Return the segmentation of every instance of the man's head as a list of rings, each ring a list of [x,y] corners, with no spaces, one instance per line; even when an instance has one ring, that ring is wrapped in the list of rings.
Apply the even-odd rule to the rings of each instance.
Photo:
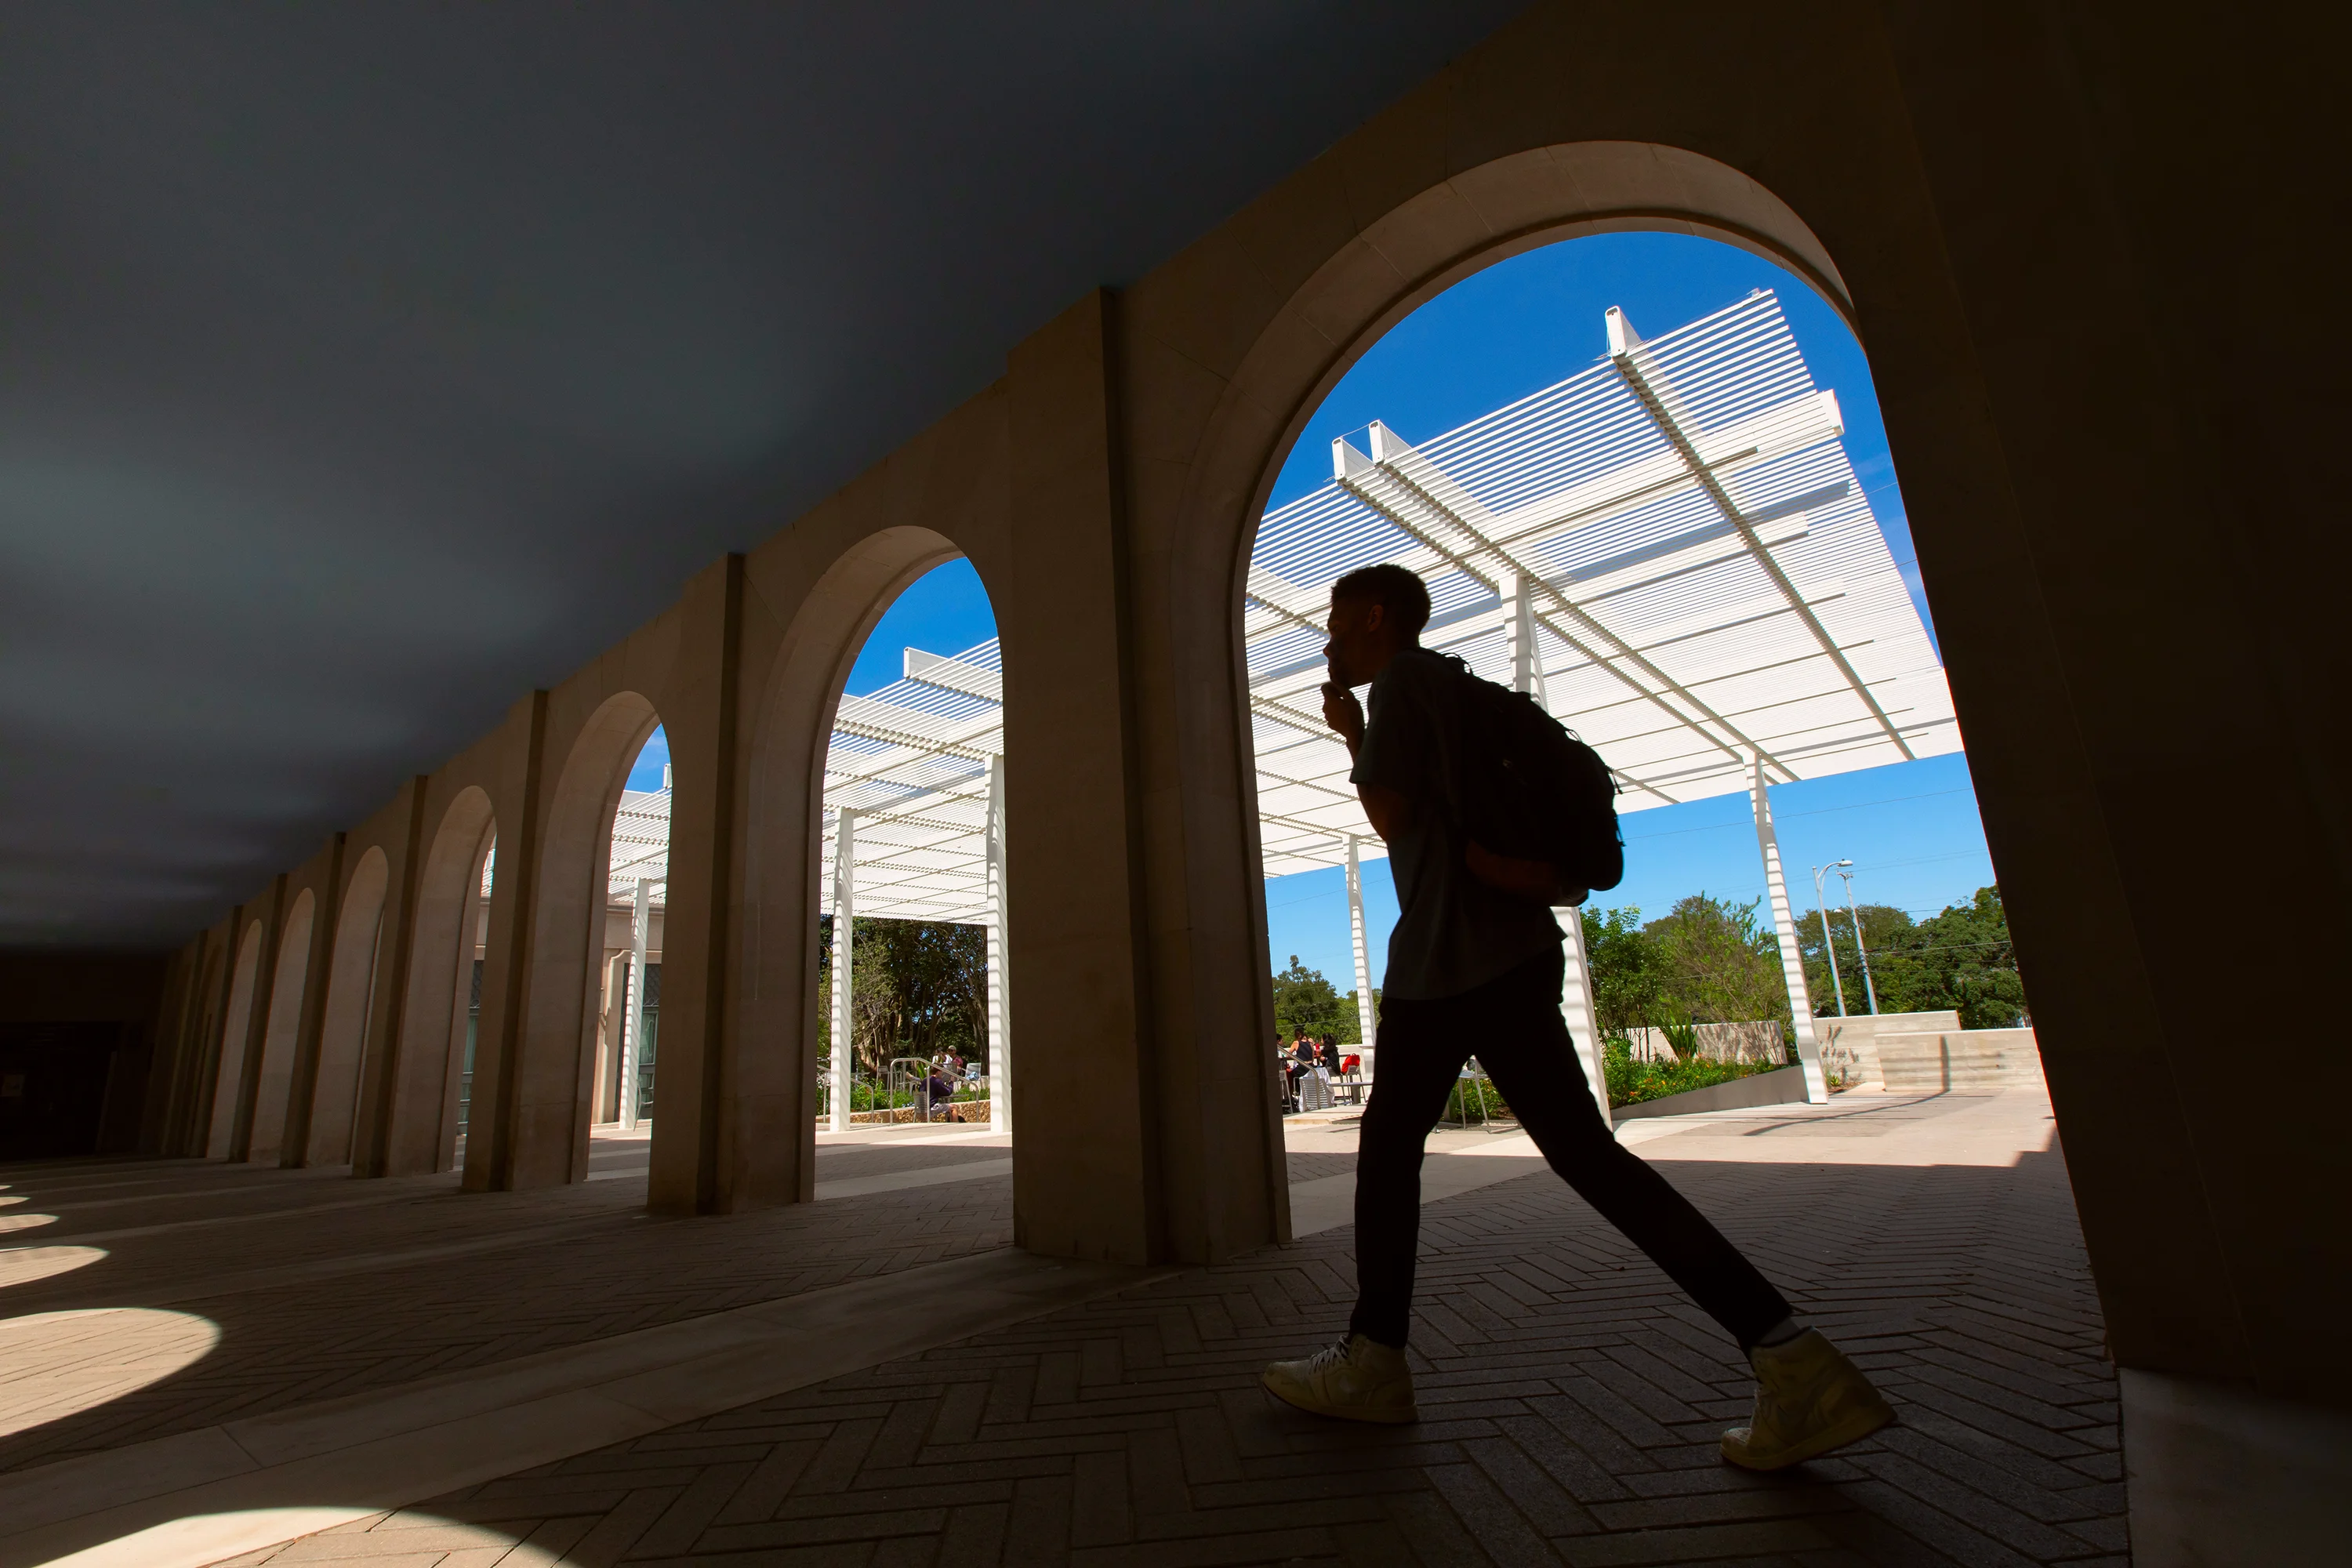
[[[1402,649],[1413,647],[1431,616],[1431,604],[1427,587],[1417,574],[1401,566],[1384,563],[1356,570],[1340,577],[1333,585],[1326,656],[1334,681],[1353,688],[1373,679]]]

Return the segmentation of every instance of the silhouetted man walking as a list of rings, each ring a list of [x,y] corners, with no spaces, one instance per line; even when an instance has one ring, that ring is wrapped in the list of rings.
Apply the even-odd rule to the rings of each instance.
[[[1328,1416],[1374,1422],[1410,1422],[1417,1414],[1405,1355],[1415,1269],[1422,1153],[1465,1060],[1474,1050],[1554,1170],[1680,1286],[1747,1352],[1759,1383],[1751,1424],[1723,1434],[1723,1456],[1748,1468],[1776,1469],[1862,1438],[1894,1416],[1869,1381],[1819,1332],[1800,1327],[1781,1295],[1683,1195],[1612,1137],[1589,1093],[1560,1090],[1585,1082],[1560,1013],[1564,940],[1549,908],[1585,894],[1560,887],[1553,866],[1496,856],[1470,839],[1447,808],[1444,784],[1459,763],[1460,665],[1418,646],[1431,612],[1426,584],[1405,568],[1380,564],[1342,576],[1332,590],[1324,716],[1356,758],[1351,776],[1370,825],[1388,845],[1400,902],[1381,996],[1380,1070],[1361,1124],[1355,1210],[1360,1298],[1346,1338],[1307,1359],[1272,1363],[1264,1386],[1288,1404]],[[1369,721],[1351,689],[1370,684]]]

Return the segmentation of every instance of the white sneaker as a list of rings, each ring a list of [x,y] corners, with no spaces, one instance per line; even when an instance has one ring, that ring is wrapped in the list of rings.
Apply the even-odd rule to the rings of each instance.
[[[1260,1380],[1268,1392],[1295,1407],[1325,1416],[1371,1423],[1400,1424],[1417,1420],[1411,1373],[1402,1350],[1379,1344],[1360,1333],[1326,1347],[1307,1359],[1274,1363],[1266,1368]]]
[[[1894,1412],[1865,1375],[1817,1331],[1808,1331],[1781,1345],[1755,1347],[1749,1357],[1759,1382],[1750,1424],[1724,1432],[1719,1445],[1725,1459],[1748,1469],[1776,1470],[1860,1440],[1895,1419]]]

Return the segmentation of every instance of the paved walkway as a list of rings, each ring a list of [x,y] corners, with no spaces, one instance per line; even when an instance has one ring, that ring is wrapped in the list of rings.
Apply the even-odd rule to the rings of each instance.
[[[654,1562],[1209,1563],[1246,1562],[1990,1563],[2126,1562],[2114,1385],[2046,1100],[2016,1090],[2000,1096],[1846,1097],[1832,1105],[1635,1124],[1624,1130],[1888,1388],[1903,1424],[1849,1454],[1777,1479],[1743,1476],[1713,1458],[1713,1433],[1740,1415],[1748,1382],[1732,1349],[1604,1225],[1506,1138],[1454,1134],[1430,1184],[1481,1192],[1434,1197],[1424,1212],[1424,1292],[1414,1347],[1425,1420],[1396,1432],[1337,1427],[1269,1406],[1253,1387],[1258,1364],[1336,1333],[1351,1291],[1345,1224],[1225,1266],[1137,1282],[1065,1283],[1066,1305],[911,1355],[883,1309],[829,1332],[830,1352],[864,1367],[764,1395],[746,1384],[709,1388],[686,1421],[641,1420],[618,1442],[588,1434],[512,1475],[487,1466],[450,1494],[235,1560],[429,1564]],[[396,1378],[415,1331],[488,1367],[526,1343],[595,1348],[604,1323],[664,1322],[673,1333],[734,1300],[820,1301],[801,1280],[902,1283],[899,1313],[948,1268],[995,1268],[1009,1184],[994,1173],[739,1219],[653,1223],[600,1207],[625,1179],[516,1201],[508,1225],[582,1227],[509,1247],[205,1297],[202,1314],[233,1321],[218,1349],[152,1388],[21,1433],[3,1453],[90,1452],[179,1422],[219,1421],[221,1391],[253,1393],[299,1418],[310,1381],[257,1376],[268,1352],[247,1349],[242,1384],[214,1370],[267,1327],[315,1369],[338,1359],[302,1311],[258,1312],[247,1295],[359,1305],[377,1319],[328,1386]],[[216,1236],[347,1225],[388,1235],[388,1252],[483,1241],[494,1199],[425,1199],[208,1228]],[[822,1154],[821,1182],[1005,1158],[985,1140]],[[1346,1185],[1352,1130],[1292,1128],[1294,1188],[1305,1219],[1318,1188]],[[460,1296],[423,1282],[460,1271],[499,1331],[449,1334],[419,1310]],[[873,1231],[945,1213],[927,1258],[874,1242]],[[275,1178],[289,1209],[349,1200],[356,1184]],[[168,1293],[170,1268],[156,1256],[126,1262],[117,1283]],[[405,1205],[457,1215],[426,1240],[377,1210]],[[165,1200],[206,1210],[216,1199],[125,1192],[115,1219]],[[633,1294],[601,1316],[582,1304],[614,1289]]]
[[[0,1375],[0,1472],[515,1358],[1009,1245],[1012,1210],[1003,1138],[938,1137],[913,1131],[820,1147],[819,1188],[923,1174],[932,1184],[866,1197],[856,1215],[831,1202],[728,1219],[656,1219],[644,1215],[646,1135],[597,1137],[587,1184],[531,1193],[461,1195],[455,1174],[356,1184],[343,1172],[286,1172],[185,1162],[26,1167],[1,1173],[6,1216],[49,1221],[5,1237],[17,1247],[0,1254],[0,1288],[14,1323],[38,1313],[49,1321],[0,1331],[0,1360],[25,1366],[47,1344],[90,1334],[79,1318],[108,1312],[100,1339],[145,1341],[156,1355],[195,1350],[202,1358],[161,1382],[125,1367],[126,1390]],[[67,1381],[97,1374],[69,1362]],[[1001,1179],[940,1181],[972,1171]]]

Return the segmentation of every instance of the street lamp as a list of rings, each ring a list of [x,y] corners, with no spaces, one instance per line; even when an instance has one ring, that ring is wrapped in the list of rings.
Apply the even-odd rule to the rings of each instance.
[[[1861,963],[1871,1013],[1874,1017],[1879,1012],[1864,939],[1853,891],[1853,872],[1849,868],[1853,862],[1849,859],[1838,862],[1839,873],[1844,879],[1849,900],[1850,914],[1853,921],[1855,939]]]
[[[1817,903],[1824,935],[1824,942],[1837,1001],[1839,1016],[1847,1016],[1831,929],[1826,911],[1823,879],[1825,871],[1852,865],[1850,859],[1837,862],[1832,867],[1812,867],[1812,875],[1816,885]]]

